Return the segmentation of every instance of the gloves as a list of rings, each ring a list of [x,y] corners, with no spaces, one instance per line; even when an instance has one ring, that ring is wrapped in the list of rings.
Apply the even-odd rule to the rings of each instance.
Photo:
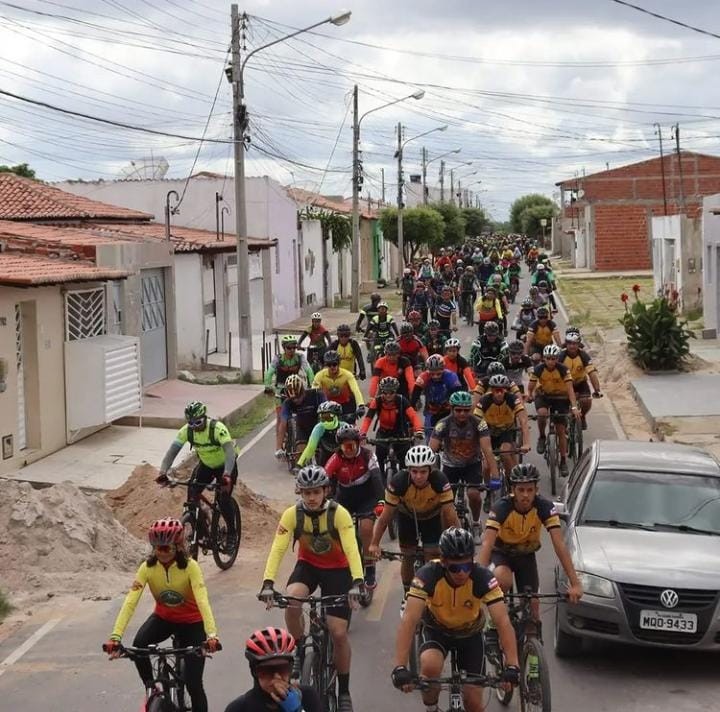
[[[290,687],[285,698],[277,703],[280,708],[284,712],[299,712],[302,708],[302,700],[300,691],[294,687]]]
[[[502,488],[502,480],[500,479],[490,479],[489,484],[488,486],[490,491],[496,491]]]
[[[425,437],[425,432],[421,430],[420,431],[416,431],[414,434],[414,438],[419,441],[423,441],[424,443]]]
[[[364,405],[359,405],[356,410],[356,414],[359,419],[363,418],[367,410],[366,406]]]
[[[519,685],[520,671],[519,667],[515,666],[506,666],[502,672],[501,679],[505,682],[511,683],[513,685]]]
[[[592,397],[598,399],[603,397],[603,394],[599,391],[595,391],[592,393]]]
[[[413,681],[412,673],[404,666],[396,666],[391,673],[392,684],[398,689],[402,689],[402,686],[411,685]]]
[[[110,638],[107,642],[102,645],[102,651],[112,656],[114,654],[119,653],[122,647],[119,639],[115,638]]]
[[[379,518],[382,514],[384,510],[385,504],[385,502],[381,500],[382,501],[378,501],[374,508],[374,513],[377,518]]]
[[[262,601],[269,608],[273,602],[275,594],[273,586],[273,581],[265,580],[263,584],[262,588],[258,595],[258,599]]]
[[[352,581],[352,586],[347,594],[349,603],[353,606],[359,605],[362,594],[362,587],[365,582],[361,579],[356,579]]]
[[[224,493],[228,494],[231,492],[233,484],[231,476],[227,474],[223,474],[221,481],[221,488]]]
[[[169,479],[166,473],[161,472],[155,479],[155,482],[160,485],[164,485],[168,483]]]
[[[222,649],[222,647],[217,637],[208,637],[206,641],[205,646],[208,652],[212,654],[217,652]]]

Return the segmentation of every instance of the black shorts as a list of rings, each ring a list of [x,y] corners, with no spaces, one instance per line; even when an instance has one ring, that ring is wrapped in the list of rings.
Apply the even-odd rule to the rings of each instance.
[[[484,671],[484,639],[481,631],[466,637],[458,637],[446,632],[423,625],[421,640],[420,652],[430,649],[439,650],[445,658],[453,647],[457,651],[459,668],[469,673],[481,675]]]
[[[417,546],[418,541],[415,518],[398,510],[397,515],[398,540],[400,548],[409,548]],[[440,514],[428,519],[417,519],[417,527],[424,546],[437,547],[443,530],[441,518]]]
[[[539,591],[539,577],[536,557],[534,553],[514,555],[510,555],[494,549],[491,555],[491,562],[494,567],[501,566],[507,566],[514,574],[516,590],[521,593],[529,586],[532,592]]]
[[[587,380],[585,380],[579,383],[573,383],[574,390],[577,397],[589,398],[591,397],[591,393],[589,384]]]
[[[360,485],[352,486],[346,486],[338,485],[336,493],[336,501],[350,512],[350,514],[360,518],[374,517],[374,509],[377,503],[377,499],[372,481],[370,479]]]
[[[314,566],[306,561],[298,560],[288,580],[287,585],[294,583],[301,583],[307,586],[311,595],[319,586],[322,596],[334,596],[345,595],[353,585],[349,568],[342,568],[324,569]],[[339,606],[329,607],[326,612],[328,616],[332,616],[346,620],[350,618],[350,611],[349,604]]]
[[[569,398],[548,397],[542,394],[535,395],[535,405],[536,409],[545,408],[549,409],[551,414],[561,416],[565,416],[569,414],[570,402]],[[555,422],[565,422],[565,417],[555,418]]]
[[[517,436],[517,430],[512,429],[501,431],[491,432],[491,441],[492,449],[496,450],[500,449],[501,445],[507,443],[513,446],[516,442]]]
[[[461,480],[468,484],[483,484],[482,470],[482,466],[480,462],[461,466],[443,465],[442,470],[451,484],[456,484]]]

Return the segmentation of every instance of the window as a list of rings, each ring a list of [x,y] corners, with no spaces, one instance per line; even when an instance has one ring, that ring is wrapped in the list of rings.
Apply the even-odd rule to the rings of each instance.
[[[71,291],[65,293],[65,311],[66,341],[72,341],[95,337],[106,333],[106,312],[105,287],[101,287],[92,289]]]
[[[582,483],[586,478],[591,459],[591,449],[587,449],[576,466],[571,473],[568,489],[567,502],[567,510],[571,512],[576,503],[577,497],[581,487]]]

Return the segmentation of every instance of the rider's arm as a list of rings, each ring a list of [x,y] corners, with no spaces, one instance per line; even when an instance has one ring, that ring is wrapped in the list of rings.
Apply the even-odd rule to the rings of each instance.
[[[144,588],[147,582],[147,568],[144,562],[138,570],[115,621],[112,632],[111,638],[120,640],[135,610]]]
[[[306,446],[297,461],[298,466],[302,467],[311,460],[325,431],[325,427],[321,421],[314,426],[309,438]]]
[[[516,420],[519,424],[522,436],[522,445],[525,447],[530,447],[529,420],[528,422],[527,412],[523,406],[516,411]]]
[[[473,391],[476,385],[475,377],[469,365],[463,369],[462,373],[466,383],[469,391]]]
[[[330,333],[327,329],[323,334],[323,338],[327,346],[329,349],[332,343],[332,338]]]
[[[361,379],[364,380],[366,376],[365,364],[362,352],[359,344],[355,339],[351,339],[351,346],[356,363],[358,368],[358,372]]]
[[[201,614],[207,638],[217,637],[217,628],[211,607],[209,601],[207,589],[200,565],[195,560],[189,559],[187,567],[191,588],[198,608]]]
[[[423,392],[424,386],[424,380],[422,380],[422,373],[416,381],[414,386],[411,392],[410,402],[412,407],[416,408],[419,399]]]
[[[558,346],[562,348],[563,344],[562,343],[561,337],[558,329],[554,329],[556,330],[553,330],[552,335],[553,339]]]
[[[443,530],[451,527],[460,527],[461,525],[453,501],[450,501],[443,504],[440,510],[440,516]]]
[[[477,560],[480,565],[487,567],[490,565],[492,551],[498,534],[498,530],[494,528],[486,526],[482,539],[482,543],[477,555]]]
[[[311,388],[319,389],[324,391],[322,384],[322,380],[323,376],[327,374],[327,369],[323,368],[316,374],[314,374],[313,379],[311,383]]]
[[[384,494],[385,492],[383,480],[377,460],[373,455],[369,465],[370,479],[375,499],[379,502],[384,499]]]
[[[348,560],[351,575],[353,580],[364,579],[364,570],[358,547],[358,542],[352,518],[348,511],[342,507],[338,506],[335,517],[335,523],[339,536],[342,548]]]
[[[399,338],[399,333],[398,328],[394,320],[389,322],[389,326],[396,338],[396,339]]]
[[[237,456],[235,449],[234,443],[232,440],[223,444],[223,449],[225,457],[224,468],[224,473],[229,474],[233,472]]]
[[[309,332],[305,330],[304,330],[298,339],[297,344],[299,348],[304,340],[304,339],[309,337]]]
[[[304,373],[307,383],[308,387],[310,387],[313,381],[314,377],[314,373],[305,355],[306,354],[299,354],[300,360],[300,372]]]
[[[526,334],[525,347],[524,351],[525,355],[529,355],[531,347],[534,343],[535,339],[535,330],[531,327],[527,330]]]
[[[290,545],[292,534],[296,525],[296,507],[292,506],[285,510],[278,525],[268,557],[263,577],[263,581],[269,581],[274,582],[281,562],[286,552]]]
[[[187,441],[187,430],[188,426],[184,425],[177,433],[175,439],[171,444],[166,453],[159,468],[160,473],[167,473],[170,469],[175,459]]]
[[[398,629],[396,641],[395,666],[402,666],[407,667],[409,660],[410,651],[415,632],[422,619],[426,605],[425,599],[410,594],[407,599],[405,609],[402,616],[400,625]]]
[[[488,612],[498,632],[499,643],[505,658],[506,665],[518,667],[519,665],[516,637],[515,631],[510,620],[506,606],[502,597],[488,603],[487,606]]]
[[[395,515],[396,507],[396,503],[388,500],[389,495],[386,489],[385,494],[385,506],[380,516],[376,521],[373,530],[371,545],[375,546],[379,546],[382,538],[391,520]]]
[[[362,420],[360,428],[360,432],[365,435],[367,434],[377,413],[377,402],[375,398],[371,398],[368,408],[364,417]]]
[[[408,393],[412,393],[414,388],[415,382],[414,370],[411,364],[409,364],[404,368],[403,373],[408,389]]]
[[[273,379],[276,373],[277,368],[279,360],[279,355],[275,355],[265,373],[263,381],[265,387],[270,389],[273,385]]]
[[[547,530],[559,561],[569,581],[571,586],[579,586],[580,584],[572,559],[563,539],[562,530],[558,527],[554,527]]]
[[[423,423],[418,413],[412,406],[408,406],[405,410],[405,415],[408,420],[411,424],[413,428],[414,432],[421,432],[424,428]]]
[[[356,407],[358,407],[365,404],[364,397],[359,387],[357,380],[352,372],[346,371],[347,375],[347,382],[350,389],[354,398]]]

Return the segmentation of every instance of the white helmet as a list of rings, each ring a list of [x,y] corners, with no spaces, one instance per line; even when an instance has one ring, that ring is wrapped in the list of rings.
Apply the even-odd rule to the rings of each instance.
[[[544,347],[543,352],[543,357],[552,357],[556,358],[561,354],[561,349],[555,344],[551,344]]]
[[[450,338],[448,339],[447,339],[444,345],[445,350],[446,349],[451,348],[460,348],[461,344],[459,339],[455,338]]]
[[[545,270],[546,268],[545,264],[541,262],[536,265],[536,269],[539,270]]]
[[[431,467],[434,465],[436,457],[435,453],[428,445],[418,445],[409,449],[405,457],[405,465],[408,467]]]
[[[311,314],[311,320],[320,320],[323,318],[322,317],[321,313],[317,312]]]

